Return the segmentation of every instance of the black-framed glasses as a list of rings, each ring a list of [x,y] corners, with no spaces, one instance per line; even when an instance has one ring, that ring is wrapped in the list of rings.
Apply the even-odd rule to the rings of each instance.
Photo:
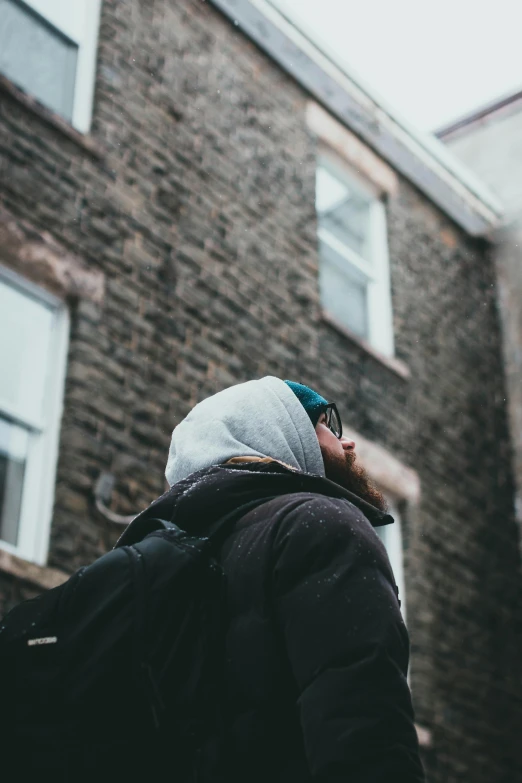
[[[335,403],[328,403],[324,412],[325,414],[325,424],[339,440],[342,436],[342,424],[340,416]]]

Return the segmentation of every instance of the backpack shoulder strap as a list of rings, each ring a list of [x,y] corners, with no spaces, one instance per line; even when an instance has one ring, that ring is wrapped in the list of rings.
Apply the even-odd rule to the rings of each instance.
[[[277,496],[270,496],[250,501],[237,507],[214,522],[200,537],[208,539],[212,546],[218,546],[226,536],[233,523],[252,510]],[[131,522],[118,541],[115,548],[134,544],[144,539],[149,534],[158,530],[181,530],[175,523],[156,517],[145,517],[141,516]]]
[[[131,522],[124,531],[118,540],[114,548],[124,547],[138,543],[151,533],[157,530],[164,530],[172,528],[177,529],[176,525],[169,521],[155,517],[148,517],[142,513]]]

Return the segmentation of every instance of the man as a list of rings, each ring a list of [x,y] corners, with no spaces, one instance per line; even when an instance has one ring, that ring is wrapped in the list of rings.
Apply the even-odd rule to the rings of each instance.
[[[157,516],[166,516],[188,531],[201,534],[218,518],[248,501],[267,499],[237,522],[220,549],[219,558],[227,577],[228,612],[225,683],[227,724],[225,780],[249,783],[306,783],[421,783],[423,779],[407,679],[408,635],[401,616],[393,576],[386,552],[373,527],[392,522],[382,497],[357,465],[354,442],[342,436],[342,426],[335,406],[306,386],[268,376],[226,389],[198,404],[174,430],[166,472],[171,489],[151,507]]]

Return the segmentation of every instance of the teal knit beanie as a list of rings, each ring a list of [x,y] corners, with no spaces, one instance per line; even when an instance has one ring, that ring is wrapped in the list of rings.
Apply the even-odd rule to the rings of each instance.
[[[328,404],[327,400],[312,389],[302,384],[286,380],[283,382],[286,383],[301,403],[309,417],[314,427],[315,427],[320,416]]]

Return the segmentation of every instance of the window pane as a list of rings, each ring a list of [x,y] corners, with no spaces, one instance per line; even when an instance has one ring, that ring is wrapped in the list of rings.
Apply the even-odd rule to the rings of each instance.
[[[24,475],[27,456],[29,436],[28,432],[22,428],[12,424],[0,417],[0,538],[16,547],[18,540],[18,536]]]
[[[0,0],[0,71],[19,86],[52,110],[71,121],[72,117],[78,47],[55,28],[18,0]]]
[[[389,505],[389,511],[395,520],[393,524],[375,528],[375,532],[379,535],[386,548],[397,586],[399,589],[399,598],[401,602],[401,610],[403,617],[406,623],[406,598],[403,559],[403,550],[401,526],[401,519],[397,508],[391,499],[387,498]]]
[[[326,242],[320,242],[320,264],[319,277],[321,300],[324,309],[341,324],[362,338],[368,339],[368,278],[338,254]]]
[[[327,230],[365,259],[371,261],[369,236],[370,226],[370,210],[372,199],[353,184],[334,176],[327,168],[319,166],[317,173],[316,203],[318,214],[319,227]]]
[[[46,376],[48,366],[54,314],[50,308],[0,280],[0,366],[2,370],[0,374],[0,411],[4,403],[23,417],[38,419],[42,418]]]

